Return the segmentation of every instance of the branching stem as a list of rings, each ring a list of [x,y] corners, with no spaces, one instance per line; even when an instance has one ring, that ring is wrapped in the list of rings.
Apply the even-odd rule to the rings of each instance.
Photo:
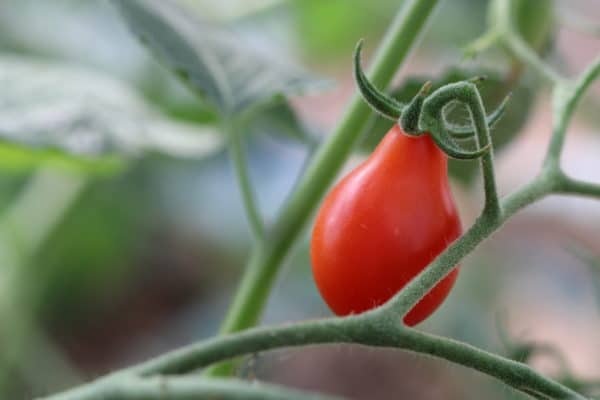
[[[517,31],[514,25],[511,13],[511,0],[503,0],[501,1],[496,1],[494,5],[497,7],[498,25],[492,29],[496,30],[499,40],[507,46],[516,57],[520,59],[534,69],[542,77],[554,84],[558,84],[563,81],[563,77],[551,67],[542,60],[528,45],[522,38]]]
[[[600,56],[581,74],[580,78],[573,82],[569,81],[565,81],[556,85],[553,90],[553,114],[554,118],[553,129],[553,133],[545,161],[545,166],[549,168],[559,168],[560,164],[560,157],[564,144],[566,130],[574,112],[581,99],[587,91],[593,82],[597,79],[600,74]]]

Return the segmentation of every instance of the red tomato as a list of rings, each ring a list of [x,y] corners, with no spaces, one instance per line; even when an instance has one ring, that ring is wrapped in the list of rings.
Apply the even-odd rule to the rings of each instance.
[[[461,234],[461,225],[448,182],[446,156],[427,134],[418,137],[406,136],[396,124],[387,134],[369,158],[340,181],[326,197],[317,217],[311,241],[311,255],[313,275],[322,297],[338,316],[366,311],[384,303],[401,289],[453,241]],[[450,291],[458,275],[458,265],[413,307],[404,319],[405,324],[412,326],[422,321],[438,308]]]

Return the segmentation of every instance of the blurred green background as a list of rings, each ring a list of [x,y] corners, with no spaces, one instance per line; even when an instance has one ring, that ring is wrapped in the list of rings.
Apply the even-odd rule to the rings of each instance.
[[[125,163],[85,153],[82,160],[66,159],[35,139],[41,150],[33,156],[8,146],[0,149],[0,224],[0,306],[5,316],[0,321],[0,398],[25,399],[64,388],[215,333],[244,266],[251,242],[235,180],[213,112],[152,58],[130,33],[109,2],[65,0],[3,0],[0,4],[0,131],[12,132],[28,144],[28,134],[36,129],[49,135],[67,133],[61,140],[74,149],[95,149],[100,153],[126,140],[122,133],[135,128],[142,117],[162,149],[173,133],[170,156],[127,142],[131,152],[143,154]],[[600,375],[600,329],[597,284],[600,272],[591,261],[600,253],[600,205],[588,200],[549,199],[518,216],[465,262],[457,285],[446,303],[422,328],[505,354],[528,342],[550,343],[565,356],[573,372],[590,379]],[[358,38],[366,38],[365,64],[401,2],[394,0],[258,0],[180,1],[201,18],[229,27],[260,50],[286,60],[293,60],[337,83],[331,90],[291,100],[300,122],[316,141],[332,129],[353,89],[350,55]],[[450,68],[467,77],[485,69],[491,78],[483,90],[484,101],[491,109],[510,90],[514,95],[505,118],[493,132],[499,146],[498,169],[500,186],[504,194],[535,174],[551,124],[548,90],[497,48],[465,61],[461,49],[485,30],[487,1],[454,0],[441,2],[428,31],[397,80],[398,84],[413,76],[413,86],[402,85],[396,93],[405,98],[423,77],[447,75]],[[263,353],[247,359],[239,374],[360,399],[509,399],[521,397],[489,379],[451,364],[400,352],[342,345]],[[247,126],[248,157],[262,212],[272,222],[311,152],[311,147],[270,120]],[[331,315],[313,285],[308,255],[307,236],[283,269],[263,321],[274,323]],[[592,97],[579,112],[565,157],[568,170],[581,177],[600,180],[600,128]],[[573,73],[600,51],[598,41],[555,25],[534,30],[543,34],[537,49],[562,69]],[[481,196],[476,164],[464,163],[453,165],[453,188],[466,226],[478,213]],[[555,357],[544,355],[531,359],[540,370],[561,375]],[[600,17],[599,5],[593,1],[568,2],[576,12]],[[388,125],[378,120],[360,148],[370,150]],[[120,134],[107,141],[85,131],[93,124]],[[61,115],[78,114],[81,127],[61,124]],[[96,89],[74,98],[83,84],[103,91],[95,98]],[[196,148],[191,154],[181,157],[189,142]],[[365,156],[359,150],[351,165]],[[566,1],[555,6],[563,11]]]

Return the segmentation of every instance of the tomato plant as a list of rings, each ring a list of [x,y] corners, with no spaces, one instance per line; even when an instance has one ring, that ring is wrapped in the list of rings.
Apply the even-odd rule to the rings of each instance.
[[[311,255],[314,278],[323,298],[336,314],[345,315],[369,310],[387,301],[421,271],[442,251],[461,234],[461,225],[448,182],[447,157],[427,134],[416,137],[405,135],[398,125],[394,125],[368,159],[342,179],[327,196],[317,216],[311,243]],[[443,302],[453,285],[458,273],[457,267],[424,296],[403,319],[407,325],[414,325],[425,319]]]
[[[303,9],[280,2],[233,1],[246,9],[229,22],[210,21],[208,4],[182,6],[175,0],[111,0],[110,16],[89,5],[75,7],[80,18],[53,17],[63,2],[4,0],[0,21],[0,168],[31,174],[13,179],[0,177],[2,208],[0,219],[0,398],[43,396],[100,372],[90,369],[77,373],[84,360],[110,359],[110,336],[128,339],[112,349],[120,362],[143,354],[144,346],[134,342],[154,342],[154,337],[178,337],[181,325],[201,337],[211,313],[189,301],[205,288],[217,298],[228,292],[211,274],[243,259],[247,263],[218,334],[44,399],[63,400],[163,398],[332,399],[260,381],[278,381],[256,354],[284,347],[336,344],[404,350],[445,360],[485,374],[525,395],[541,399],[590,399],[598,383],[577,378],[550,345],[498,335],[505,349],[495,354],[492,334],[476,348],[470,341],[484,331],[497,303],[488,287],[501,292],[493,257],[477,257],[490,276],[489,287],[467,275],[465,259],[522,209],[553,194],[600,199],[600,183],[576,178],[564,169],[561,160],[567,132],[578,103],[600,74],[600,57],[577,76],[569,76],[543,59],[559,23],[551,0],[492,0],[488,2],[450,2],[434,17],[439,0],[405,0],[376,51],[373,36],[397,1],[313,3]],[[290,98],[326,88],[327,79],[293,62],[293,53],[265,46],[269,36],[293,43],[284,23],[297,20],[289,10],[299,10],[316,35],[304,35],[300,42],[324,55],[347,54],[339,39],[325,43],[323,36],[352,27],[345,44],[361,33],[374,51],[368,74],[362,71],[360,39],[353,57],[356,92],[330,135],[319,135],[318,113],[328,118],[334,109],[295,113],[307,105]],[[536,104],[530,104],[542,84],[552,89],[552,108],[544,160],[536,175],[511,192],[503,176],[497,185],[495,154],[516,135]],[[286,321],[318,290],[337,317],[321,318],[317,306],[307,320],[276,326],[258,326],[268,304],[278,304]],[[477,288],[477,298],[462,294],[436,336],[413,327],[437,311],[452,289],[461,269],[465,289]],[[298,180],[275,213],[271,190],[263,184],[275,180],[256,167],[288,166],[295,156]],[[435,51],[416,61],[425,78],[404,77],[394,91],[389,86],[422,36],[436,42]],[[464,209],[481,211],[463,231],[448,176],[461,178],[465,194],[481,190]],[[161,64],[161,68],[126,46],[120,54],[101,50],[125,42],[128,34],[108,21],[118,17]],[[286,259],[296,266],[305,292],[281,291],[268,303]],[[445,398],[483,397],[477,383],[444,385],[441,374],[438,388]],[[489,6],[487,30],[461,53],[452,50],[461,44],[447,37],[482,28],[483,6]],[[529,362],[541,352],[555,357],[562,368],[551,375],[540,374]],[[264,143],[280,137],[282,146],[299,146],[303,153],[278,152],[276,165],[262,154]],[[485,56],[487,68],[456,65],[458,60],[473,57],[494,46],[507,51]],[[331,186],[351,155],[362,149],[369,157],[336,184]],[[123,70],[110,72],[106,65],[65,60],[82,49]],[[310,281],[307,247],[300,246],[305,229],[319,206],[309,247],[315,287]],[[240,216],[228,208],[237,202],[212,202],[212,193],[229,200],[225,182],[240,196]],[[309,371],[324,382],[341,376],[322,374],[320,361],[314,371],[273,368],[295,377]],[[369,376],[387,398],[401,396],[375,372]],[[223,234],[228,222],[249,232],[240,242]],[[195,194],[200,168],[212,170],[205,189]],[[105,17],[95,41],[81,33]],[[599,263],[591,248],[581,253],[593,268]],[[53,28],[39,29],[39,23],[66,28],[58,41]],[[106,266],[108,252],[113,267],[128,284],[123,285]],[[474,392],[468,396],[449,393],[450,385]],[[136,231],[118,229],[134,215]],[[189,262],[211,268],[198,277]],[[85,336],[72,337],[70,328],[77,323]],[[338,67],[349,74],[350,53]],[[576,22],[574,26],[594,31],[595,25]],[[227,180],[228,161],[237,186]],[[116,207],[100,207],[108,195]],[[363,379],[365,365],[353,354]],[[380,397],[365,385],[366,398]],[[432,370],[421,368],[428,385]],[[132,328],[151,338],[140,341]],[[185,231],[170,223],[185,221]],[[183,160],[191,160],[189,177]],[[207,234],[204,247],[197,233]],[[30,47],[37,40],[42,46],[36,51]],[[180,309],[194,304],[193,313]],[[101,51],[90,52],[88,42]],[[86,346],[99,354],[90,357]]]

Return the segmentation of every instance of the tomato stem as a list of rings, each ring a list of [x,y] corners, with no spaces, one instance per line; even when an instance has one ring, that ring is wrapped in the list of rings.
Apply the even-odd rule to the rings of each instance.
[[[497,0],[491,4],[495,9],[497,17],[496,22],[496,26],[492,28],[492,31],[496,31],[500,42],[506,45],[513,54],[534,69],[542,77],[554,84],[558,84],[563,81],[563,77],[550,66],[543,61],[529,46],[522,38],[515,27],[513,21],[513,17],[511,14],[511,0]]]
[[[547,168],[558,168],[560,165],[560,157],[564,144],[565,133],[576,107],[593,82],[600,76],[600,56],[598,56],[580,76],[577,80],[571,81],[564,81],[554,86],[553,93],[553,104],[555,119],[552,137],[544,164]]]
[[[482,35],[467,45],[463,50],[463,55],[465,59],[469,59],[473,58],[481,52],[489,48],[499,40],[500,36],[500,31],[494,27],[489,29]]]
[[[264,226],[255,195],[249,174],[242,135],[236,122],[235,117],[229,116],[223,118],[223,128],[229,139],[229,145],[228,147],[231,160],[232,160],[240,192],[250,229],[253,235],[254,240],[258,242],[262,240],[264,236]]]

